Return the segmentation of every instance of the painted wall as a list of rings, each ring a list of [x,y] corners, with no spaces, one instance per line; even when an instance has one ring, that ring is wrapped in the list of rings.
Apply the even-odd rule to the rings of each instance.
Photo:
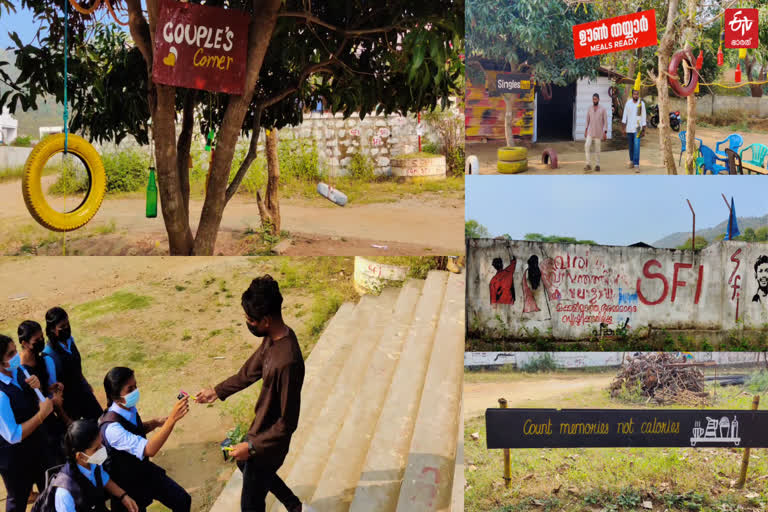
[[[468,240],[467,293],[467,320],[470,331],[485,331],[501,337],[521,337],[552,336],[558,339],[583,339],[615,335],[617,329],[627,328],[632,333],[650,326],[655,329],[729,330],[735,327],[737,318],[747,327],[759,327],[768,322],[768,245],[742,242],[721,242],[696,253],[681,250],[559,244],[485,239]],[[756,272],[755,263],[761,262]]]
[[[592,367],[605,367],[620,366],[626,357],[635,354],[632,352],[549,352],[551,356],[559,367],[566,369],[574,369]],[[464,367],[480,367],[510,365],[521,367],[530,361],[541,357],[545,353],[535,352],[465,352]],[[688,352],[678,355],[685,355],[687,360],[691,362],[716,362],[720,365],[753,365],[766,362],[766,354],[761,352]]]
[[[468,79],[466,89],[465,128],[466,141],[479,141],[485,139],[489,141],[497,140],[505,141],[505,116],[506,108],[504,99],[500,96],[489,96],[487,84],[495,81],[498,71],[485,70],[486,84],[474,84]],[[534,116],[535,90],[532,89],[529,93],[524,93],[511,95],[515,106],[515,116],[512,122],[512,133],[516,141],[525,141],[532,140],[534,133]]]

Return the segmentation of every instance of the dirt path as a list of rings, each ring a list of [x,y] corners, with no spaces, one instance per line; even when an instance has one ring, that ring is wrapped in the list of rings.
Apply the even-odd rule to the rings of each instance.
[[[533,175],[587,174],[596,175],[595,171],[587,173],[583,169],[585,165],[584,142],[563,141],[561,142],[537,142],[529,151],[528,171],[524,174]],[[601,154],[601,174],[636,174],[634,169],[627,169],[628,154],[626,141],[620,132],[614,132],[614,139],[603,143]],[[646,136],[641,143],[640,162],[641,174],[666,174],[666,170],[662,163],[658,133],[656,129],[649,128]],[[467,155],[476,155],[480,161],[480,174],[499,174],[496,170],[498,148],[505,144],[502,142],[489,142],[485,144],[475,143],[467,144]],[[717,142],[722,140],[733,132],[726,129],[697,128],[696,137],[702,139],[703,143],[714,150]],[[541,155],[546,148],[554,148],[558,155],[559,169],[550,169],[541,162]],[[767,143],[768,133],[741,133],[745,147],[753,143]],[[672,148],[673,154],[677,163],[680,153],[680,141],[677,133],[673,133]]]
[[[318,205],[292,200],[281,201],[282,228],[297,239],[289,255],[319,255],[352,254],[351,250],[367,249],[366,254],[402,249],[403,254],[450,254],[463,251],[464,242],[463,221],[463,200],[426,194],[394,202],[357,205],[351,204],[343,208],[328,204]],[[160,241],[165,249],[165,232],[161,211],[156,219],[144,218],[144,200],[130,198],[126,199],[107,199],[88,228],[114,225],[114,231],[119,232],[123,247],[140,245],[142,240]],[[257,205],[254,200],[238,196],[232,200],[225,210],[220,232],[233,233],[235,238],[249,230],[257,229],[260,224]],[[4,205],[0,217],[0,231],[12,228],[19,223],[28,224],[31,220],[21,196],[19,182],[0,183],[0,204]],[[91,238],[80,253],[94,255],[120,255],[122,250],[107,238],[103,241]],[[217,246],[217,254],[241,254],[236,244],[225,242]],[[197,199],[191,202],[193,231],[196,228],[203,202]],[[2,253],[14,253],[18,248],[0,247]],[[375,249],[371,245],[387,245],[388,249]]]
[[[531,401],[551,401],[554,405],[561,399],[576,392],[587,390],[593,388],[606,388],[614,377],[613,375],[598,375],[592,376],[580,374],[571,376],[560,376],[544,379],[539,376],[534,379],[525,379],[512,382],[498,382],[464,383],[463,399],[465,420],[484,415],[486,408],[495,407],[499,398],[503,397],[507,399],[509,408],[529,406]]]

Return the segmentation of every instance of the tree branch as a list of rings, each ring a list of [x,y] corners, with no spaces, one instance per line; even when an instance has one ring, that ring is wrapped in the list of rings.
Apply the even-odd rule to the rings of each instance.
[[[248,150],[234,178],[227,188],[225,196],[225,202],[228,203],[236,193],[241,183],[253,162],[256,158],[258,153],[258,142],[260,135],[262,114],[265,107],[261,104],[257,106],[254,116],[251,139]]]
[[[151,75],[153,56],[150,28],[142,12],[140,0],[126,0],[129,14],[129,29],[134,42],[139,49],[147,64],[147,68],[150,74],[150,82],[151,80]]]
[[[353,36],[357,36],[369,34],[385,33],[395,30],[403,30],[398,24],[381,27],[365,29],[344,29],[331,24],[315,16],[308,12],[282,12],[278,13],[278,17],[286,17],[303,19],[310,23],[316,24],[338,33],[346,37]]]

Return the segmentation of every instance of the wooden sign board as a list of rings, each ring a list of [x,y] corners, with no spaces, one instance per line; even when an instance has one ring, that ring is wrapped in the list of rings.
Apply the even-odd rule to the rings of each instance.
[[[155,42],[152,77],[154,82],[166,85],[233,94],[242,94],[244,90],[248,40],[249,16],[242,11],[204,6],[165,0],[161,3],[155,38]]]
[[[516,448],[636,447],[768,447],[768,411],[722,410],[693,409],[687,410],[579,409],[509,409],[494,408],[486,410],[487,449]]]
[[[526,93],[532,90],[533,85],[531,74],[513,73],[497,73],[493,79],[493,81],[488,87],[488,92],[489,96],[497,96],[509,93],[515,94]]]

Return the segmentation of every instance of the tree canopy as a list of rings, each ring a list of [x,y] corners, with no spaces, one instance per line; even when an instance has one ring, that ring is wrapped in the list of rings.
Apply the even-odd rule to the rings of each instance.
[[[491,234],[486,227],[475,220],[470,220],[465,222],[465,238],[490,238]]]
[[[494,0],[474,0],[466,5],[466,39],[468,59],[486,59],[510,64],[511,71],[526,69],[532,72],[539,82],[563,86],[579,78],[596,76],[599,63],[599,58],[574,59],[572,26],[595,19],[591,5],[587,10],[570,7],[562,0],[520,0],[501,2]]]

